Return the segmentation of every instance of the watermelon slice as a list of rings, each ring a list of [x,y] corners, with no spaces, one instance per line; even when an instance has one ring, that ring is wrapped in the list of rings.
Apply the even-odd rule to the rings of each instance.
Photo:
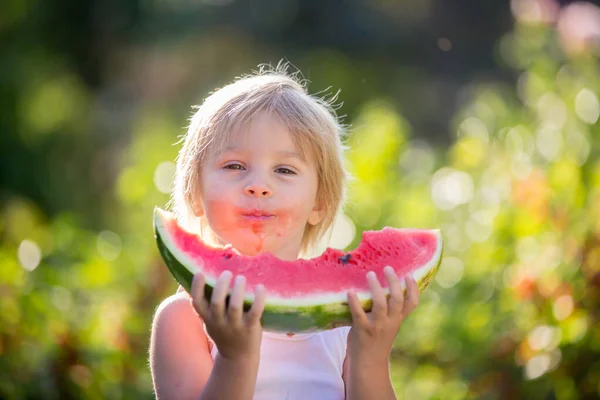
[[[404,229],[386,228],[379,231],[365,231],[359,246],[349,253],[329,248],[320,256],[308,260],[284,261],[267,252],[254,256],[239,255],[232,247],[211,247],[204,243],[198,236],[183,229],[170,212],[155,208],[154,215],[154,228],[159,251],[175,279],[190,293],[193,272],[200,271],[206,276],[205,296],[209,299],[217,279],[221,272],[229,269],[234,275],[243,274],[246,278],[246,290],[245,307],[249,308],[253,300],[253,288],[262,283],[266,290],[265,308],[261,322],[264,329],[285,332],[302,332],[322,330],[351,323],[351,315],[346,296],[349,289],[356,292],[365,310],[369,311],[372,305],[370,293],[365,275],[370,270],[375,271],[380,282],[387,292],[387,283],[382,270],[387,265],[392,266],[400,277],[410,274],[415,278],[421,291],[428,286],[438,269],[442,254],[442,237],[439,230]]]

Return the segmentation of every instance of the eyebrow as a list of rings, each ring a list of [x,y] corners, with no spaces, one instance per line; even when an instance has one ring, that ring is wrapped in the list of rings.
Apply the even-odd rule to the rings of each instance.
[[[296,158],[302,160],[300,161],[305,161],[305,158],[301,153],[293,151],[280,151],[277,153],[286,158]]]
[[[304,162],[306,161],[305,157],[300,153],[296,151],[289,151],[283,150],[281,151],[277,151],[277,154],[285,158],[296,158]],[[240,152],[243,151],[239,148],[235,146],[228,146],[223,149],[223,152]]]

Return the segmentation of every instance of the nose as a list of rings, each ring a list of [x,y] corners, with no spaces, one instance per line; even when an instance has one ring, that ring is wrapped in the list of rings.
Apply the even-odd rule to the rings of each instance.
[[[262,183],[258,183],[254,182],[247,185],[244,189],[245,194],[255,197],[269,197],[273,194],[271,190],[266,184]]]

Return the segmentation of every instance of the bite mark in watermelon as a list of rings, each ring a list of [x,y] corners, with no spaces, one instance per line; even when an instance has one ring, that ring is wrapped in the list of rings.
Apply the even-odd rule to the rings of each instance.
[[[364,309],[368,312],[373,304],[365,275],[370,270],[374,271],[388,294],[387,282],[382,269],[388,265],[393,267],[399,277],[413,275],[421,291],[428,286],[439,268],[443,248],[442,237],[439,230],[385,228],[378,231],[364,231],[359,247],[349,252],[328,248],[318,257],[293,261],[282,260],[267,252],[254,256],[241,255],[230,247],[213,247],[204,243],[199,236],[183,229],[170,212],[155,208],[154,215],[154,226],[157,243],[160,253],[175,279],[190,293],[194,271],[201,271],[205,276],[205,297],[209,299],[218,276],[227,269],[235,275],[244,275],[246,279],[245,309],[249,309],[254,297],[254,288],[259,284],[263,284],[267,295],[262,320],[263,329],[287,332],[303,332],[327,329],[352,322],[346,293],[351,290],[356,292]]]

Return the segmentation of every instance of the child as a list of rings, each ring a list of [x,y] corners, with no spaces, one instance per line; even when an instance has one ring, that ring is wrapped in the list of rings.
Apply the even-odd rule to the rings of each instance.
[[[307,94],[302,84],[282,66],[272,71],[263,71],[236,81],[210,95],[194,114],[179,156],[173,196],[174,211],[181,222],[199,231],[204,240],[231,245],[241,253],[252,256],[267,250],[284,260],[294,260],[316,243],[331,226],[342,202],[345,174],[342,164],[341,128],[329,103]],[[414,280],[406,279],[406,301],[402,282],[388,266],[385,271],[390,296],[371,271],[366,276],[373,298],[373,310],[367,314],[363,311],[355,294],[347,293],[352,315],[352,325],[321,332],[291,335],[263,331],[260,322],[265,299],[264,287],[256,287],[256,301],[248,312],[242,310],[246,279],[226,271],[218,279],[210,302],[203,299],[204,278],[199,272],[194,278],[191,293],[178,293],[168,298],[158,307],[153,323],[149,360],[157,399],[236,399],[276,400],[388,399],[395,398],[390,380],[388,356],[402,321],[418,304],[418,289]],[[230,303],[225,306],[227,291],[232,286]]]

